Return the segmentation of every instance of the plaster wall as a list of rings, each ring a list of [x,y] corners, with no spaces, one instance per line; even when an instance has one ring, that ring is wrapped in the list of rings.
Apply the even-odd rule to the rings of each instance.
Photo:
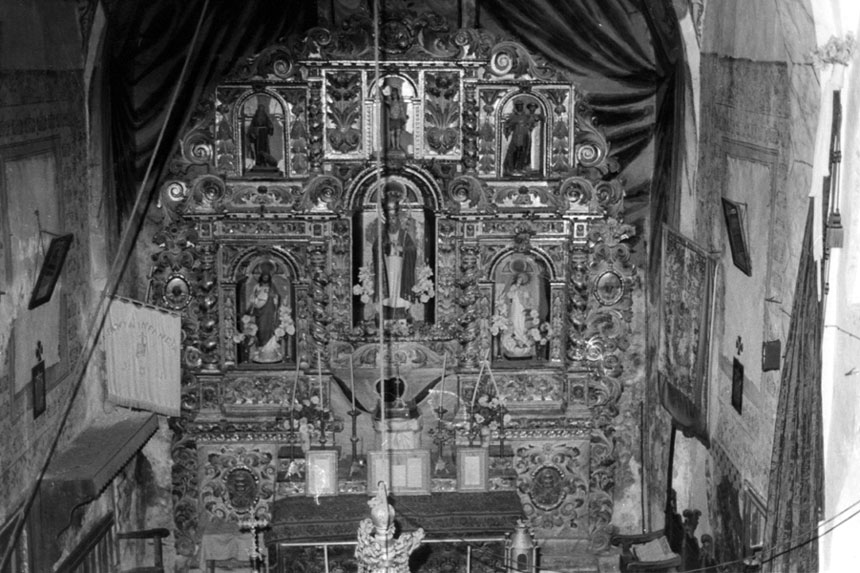
[[[18,344],[36,333],[23,331],[42,327],[27,318],[32,313],[26,308],[39,266],[15,267],[9,263],[23,254],[12,250],[12,245],[39,244],[38,224],[28,236],[3,236],[0,258],[4,267],[0,290],[0,336],[0,435],[5,436],[0,445],[0,492],[0,518],[4,519],[23,499],[43,460],[71,391],[70,372],[83,344],[83,323],[92,299],[88,284],[90,270],[89,235],[86,128],[84,120],[85,99],[80,74],[80,52],[76,48],[76,14],[74,6],[60,2],[4,2],[0,15],[3,28],[0,68],[0,157],[4,164],[3,181],[17,180],[7,173],[35,157],[46,157],[54,165],[53,192],[61,205],[56,218],[45,231],[74,233],[75,238],[53,298],[52,320],[59,325],[59,332],[42,334],[57,336],[57,353],[50,361],[46,355],[46,412],[34,420],[32,404],[33,383],[29,378],[15,379],[13,356],[30,356]],[[87,389],[99,375],[97,367],[90,369],[85,389],[72,412],[64,442],[83,427],[87,410]],[[3,184],[3,195],[17,199],[37,193],[23,184],[10,188]],[[13,216],[25,218],[29,214],[2,212],[3,219]],[[52,235],[42,234],[41,243],[46,247]],[[7,220],[3,230],[11,228]]]
[[[700,500],[705,493],[717,542],[718,561],[741,557],[744,503],[753,495],[766,500],[780,375],[780,371],[763,372],[761,357],[763,341],[786,341],[804,221],[807,213],[812,151],[818,111],[818,88],[816,76],[804,59],[812,20],[802,1],[781,4],[729,2],[708,6],[704,28],[701,67],[701,123],[697,200],[682,211],[682,228],[695,230],[692,239],[714,254],[717,264],[713,335],[709,381],[709,425],[712,445],[705,453],[698,447],[681,447],[676,453],[676,480],[691,482],[679,487],[689,499]],[[723,196],[741,205],[744,229],[752,263],[751,277],[734,266],[721,205]],[[735,358],[745,366],[740,413],[732,404],[732,371]]]

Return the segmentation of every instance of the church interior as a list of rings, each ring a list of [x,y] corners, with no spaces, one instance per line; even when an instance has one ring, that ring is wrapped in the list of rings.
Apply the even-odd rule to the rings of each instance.
[[[424,573],[694,571],[848,571],[859,558],[860,393],[853,385],[860,348],[860,237],[851,232],[860,176],[860,137],[849,130],[860,115],[860,76],[853,67],[860,8],[854,0],[266,0],[239,2],[206,0],[9,0],[0,8],[0,573],[115,572]]]

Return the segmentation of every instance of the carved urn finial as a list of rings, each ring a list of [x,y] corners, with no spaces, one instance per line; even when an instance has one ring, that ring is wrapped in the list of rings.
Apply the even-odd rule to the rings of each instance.
[[[367,503],[371,508],[371,517],[363,520],[359,525],[355,555],[359,565],[358,569],[359,573],[409,573],[409,556],[417,548],[424,536],[423,528],[410,533],[403,533],[394,539],[394,508],[388,504],[385,482],[379,481],[377,495]]]
[[[376,531],[376,535],[393,533],[393,527],[395,511],[393,507],[388,503],[386,486],[384,481],[379,481],[377,495],[367,503],[371,508],[371,519]]]

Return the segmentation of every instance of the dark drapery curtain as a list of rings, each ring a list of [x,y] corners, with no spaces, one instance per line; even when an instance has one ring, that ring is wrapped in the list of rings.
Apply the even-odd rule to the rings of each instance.
[[[779,392],[768,491],[765,571],[784,573],[818,571],[817,527],[823,502],[822,494],[824,485],[822,425],[821,371],[823,326],[823,305],[818,299],[817,271],[813,253],[813,208],[810,203],[805,229]]]
[[[157,153],[149,185],[159,181],[200,98],[215,86],[220,79],[243,58],[275,42],[314,25],[316,20],[316,0],[209,0],[195,46],[190,45],[206,2],[202,0],[153,0],[145,2],[122,0],[108,3],[108,31],[106,56],[110,67],[111,123],[118,204],[122,213],[128,215],[166,119],[170,101],[188,52],[192,50],[191,59],[166,128],[163,141]]]
[[[575,1],[535,0],[514,3],[509,0],[480,0],[480,19],[516,37],[532,51],[542,55],[574,76],[576,82],[583,91],[609,141],[611,154],[619,163],[626,180],[625,217],[647,240],[648,272],[647,287],[648,305],[654,315],[661,297],[659,277],[662,223],[678,228],[687,86],[686,62],[678,20],[671,3],[664,0],[579,0]],[[672,400],[663,392],[661,400],[685,434],[698,435],[707,445],[706,424],[697,409],[685,399]],[[646,159],[652,149],[653,161],[650,181],[627,176],[625,169]],[[649,355],[656,356],[657,347],[656,328],[649,327]]]
[[[677,19],[671,6],[662,0],[578,0],[574,2],[559,2],[555,0],[530,0],[526,3],[507,0],[479,0],[481,25],[499,28],[515,37],[534,53],[540,54],[570,74],[584,93],[610,143],[610,153],[619,163],[622,169],[632,164],[653,143],[654,153],[654,178],[650,181],[628,181],[625,203],[628,219],[643,231],[646,218],[652,222],[649,241],[653,252],[659,238],[660,221],[675,222],[674,206],[678,185],[679,155],[682,149],[684,89],[683,82],[684,59]]]

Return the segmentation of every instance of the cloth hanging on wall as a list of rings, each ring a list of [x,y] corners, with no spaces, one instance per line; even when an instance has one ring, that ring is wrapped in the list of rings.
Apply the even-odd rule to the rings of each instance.
[[[806,223],[780,385],[770,471],[766,522],[768,528],[765,546],[768,550],[764,560],[766,572],[818,571],[818,544],[814,542],[823,504],[822,493],[824,488],[821,379],[823,324],[823,305],[818,299],[816,263],[813,254],[814,208],[810,204]]]
[[[120,299],[114,299],[111,303],[104,327],[107,373],[108,399],[116,404],[150,411],[171,416],[180,416],[180,379],[181,319],[179,315],[156,308]]]

